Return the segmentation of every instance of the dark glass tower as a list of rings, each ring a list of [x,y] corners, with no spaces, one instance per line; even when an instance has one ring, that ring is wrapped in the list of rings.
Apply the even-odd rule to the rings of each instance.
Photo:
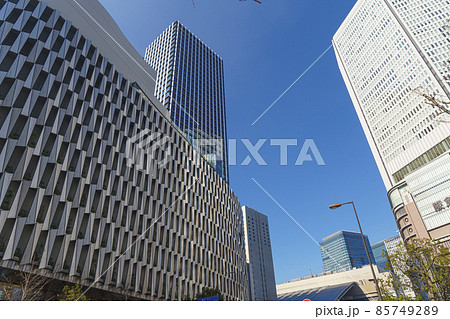
[[[369,263],[362,239],[360,233],[345,231],[340,231],[325,238],[324,238],[320,244],[323,263],[324,267],[324,271],[335,271],[344,269],[346,270],[354,268],[359,268]],[[374,261],[372,250],[367,236],[364,236],[371,260]]]
[[[170,112],[171,118],[197,150],[203,155],[214,168],[219,175],[228,181],[227,142],[226,119],[224,88],[223,60],[180,23],[176,21],[165,30],[146,50],[145,59],[157,72],[155,95]]]

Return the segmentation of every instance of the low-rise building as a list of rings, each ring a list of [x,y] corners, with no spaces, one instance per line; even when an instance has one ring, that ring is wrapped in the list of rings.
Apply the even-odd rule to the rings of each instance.
[[[277,285],[277,296],[279,301],[300,301],[307,299],[314,301],[328,301],[347,300],[351,301],[372,300],[377,300],[377,292],[370,266],[366,265],[361,268],[357,268],[348,270],[331,271],[292,280],[283,284]],[[374,267],[374,269],[377,279],[387,279],[387,273],[383,273],[379,271],[378,267]]]

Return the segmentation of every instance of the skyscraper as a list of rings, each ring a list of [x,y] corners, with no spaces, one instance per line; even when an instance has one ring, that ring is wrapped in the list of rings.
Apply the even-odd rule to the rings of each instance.
[[[375,261],[374,261],[380,269],[381,272],[389,271],[386,269],[387,265],[387,257],[391,253],[395,252],[399,247],[402,242],[402,238],[398,235],[381,241],[372,245],[372,250],[374,255]]]
[[[369,262],[360,233],[345,231],[339,231],[323,239],[320,243],[321,253],[325,272],[330,271],[336,271],[344,269],[360,268],[365,265],[369,264]],[[374,261],[374,258],[368,237],[364,236],[371,260]]]
[[[401,245],[403,243],[401,238],[398,234],[397,236],[392,237],[384,240],[386,251],[388,255],[394,253],[398,248],[399,250],[399,245]]]
[[[185,27],[180,22],[176,21],[165,30],[146,50],[145,59],[157,72],[155,95],[170,112],[171,119],[214,168],[219,175],[228,181],[228,162],[226,117],[223,68],[223,61],[215,52],[202,42]]]
[[[398,235],[393,237],[386,239],[379,243],[378,248],[374,248],[377,244],[372,246],[376,262],[380,268],[382,264],[387,265],[387,258],[383,257],[379,259],[377,258],[377,254],[374,249],[377,249],[379,253],[380,249],[381,243],[383,243],[384,249],[382,249],[386,252],[387,256],[393,256],[401,250],[403,249],[403,242],[401,237]],[[394,289],[397,295],[397,296],[404,295],[411,297],[415,297],[415,293],[411,288],[411,284],[410,280],[401,270],[397,269],[395,265],[390,265],[395,269],[389,269],[390,274],[402,283],[401,288],[395,285]],[[381,265],[378,263],[381,262]],[[380,271],[383,271],[382,268]],[[385,269],[384,271],[388,271]]]
[[[445,27],[450,19],[450,0],[359,0],[333,37],[334,47],[339,67],[386,187],[397,224],[403,239],[408,240],[418,237],[439,239],[443,242],[450,240],[450,181],[448,177],[450,173],[450,133],[449,116],[436,107],[428,104],[418,92],[434,95],[445,101],[450,101],[450,83],[444,79],[447,72],[446,61],[449,57],[449,29]]]
[[[247,206],[242,207],[244,222],[244,232],[246,249],[246,253],[249,272],[249,288],[250,300],[256,301],[269,300],[277,300],[276,288],[269,230],[268,220],[267,216]]]
[[[388,270],[386,270],[387,264],[387,259],[385,255],[387,252],[385,242],[384,240],[379,242],[372,245],[371,247],[374,257],[374,261],[373,261],[378,267],[380,272],[384,272]]]
[[[167,111],[154,96],[154,71],[128,41],[112,18],[97,0],[0,1],[0,272],[33,271],[63,283],[77,283],[100,292],[101,297],[114,296],[151,300],[180,300],[186,297],[192,298],[206,287],[218,288],[225,300],[248,300],[246,262],[241,205],[229,186],[193,148],[170,120]],[[142,134],[148,135],[159,132],[169,137],[169,145],[149,148],[134,139]],[[131,157],[127,149],[141,148],[141,156]],[[167,149],[172,150],[167,163],[159,160]]]

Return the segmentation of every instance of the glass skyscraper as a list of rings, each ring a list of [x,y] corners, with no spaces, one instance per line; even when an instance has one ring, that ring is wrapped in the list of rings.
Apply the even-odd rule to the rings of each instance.
[[[450,178],[450,134],[449,115],[440,109],[429,104],[417,91],[431,95],[442,101],[450,101],[450,82],[445,79],[450,71],[448,67],[450,32],[448,25],[450,17],[450,0],[358,0],[334,36],[333,42],[338,64],[358,116],[386,187],[399,232],[404,241],[414,241],[418,238],[433,238],[450,247]]]
[[[384,272],[388,270],[386,270],[387,264],[387,259],[383,253],[387,253],[386,244],[385,246],[385,241],[381,241],[371,246],[374,257],[374,263],[378,266],[380,271]]]
[[[359,268],[369,263],[362,239],[360,233],[345,231],[339,231],[323,239],[320,243],[322,258],[325,272],[330,271],[335,271],[344,269],[346,270],[354,268]],[[364,236],[371,260],[374,261],[374,257],[372,251],[368,237]]]
[[[222,59],[212,50],[202,42],[185,27],[180,22],[176,21],[165,30],[146,50],[145,59],[157,72],[155,95],[169,111],[172,120],[180,129],[197,150],[202,154],[220,176],[228,181],[226,114],[225,105],[223,63]]]

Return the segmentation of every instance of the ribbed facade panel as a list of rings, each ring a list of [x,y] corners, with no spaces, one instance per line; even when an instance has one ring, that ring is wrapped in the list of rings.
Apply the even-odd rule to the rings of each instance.
[[[444,141],[450,136],[450,126],[440,120],[447,120],[438,108],[429,105],[422,96],[412,91],[419,88],[429,94],[436,94],[445,100],[450,99],[449,85],[444,81],[445,69],[445,62],[448,58],[449,33],[443,29],[450,18],[450,0],[359,0],[349,14],[333,38],[334,46],[340,69],[343,76],[387,189],[391,188],[405,176],[426,163],[433,154],[423,155],[435,146],[439,145],[439,152],[450,149],[450,144]]]
[[[242,217],[239,201],[227,184],[200,155],[146,95],[136,82],[132,82],[109,60],[107,51],[98,49],[94,43],[84,36],[83,26],[74,25],[53,6],[34,0],[0,1],[0,267],[28,270],[31,266],[41,269],[47,276],[96,288],[145,299],[178,300],[187,296],[192,297],[205,286],[219,288],[227,300],[243,300],[248,299],[245,256],[242,229]],[[141,132],[156,133],[169,137],[169,145],[158,147],[144,157],[145,165],[131,161],[126,151],[131,139]],[[85,7],[93,6],[110,17],[97,1],[77,0]],[[170,154],[170,160],[160,164]]]
[[[323,239],[320,243],[321,253],[325,272],[330,271],[349,270],[355,268],[360,268],[365,265],[369,264],[369,262],[362,238],[360,233],[345,231],[340,231]],[[375,261],[368,236],[364,236],[371,261]]]
[[[406,188],[410,194],[414,197],[415,203],[418,208],[426,228],[429,230],[445,225],[450,224],[450,154],[447,153],[429,164],[423,168],[406,177],[405,180],[407,184]]]

